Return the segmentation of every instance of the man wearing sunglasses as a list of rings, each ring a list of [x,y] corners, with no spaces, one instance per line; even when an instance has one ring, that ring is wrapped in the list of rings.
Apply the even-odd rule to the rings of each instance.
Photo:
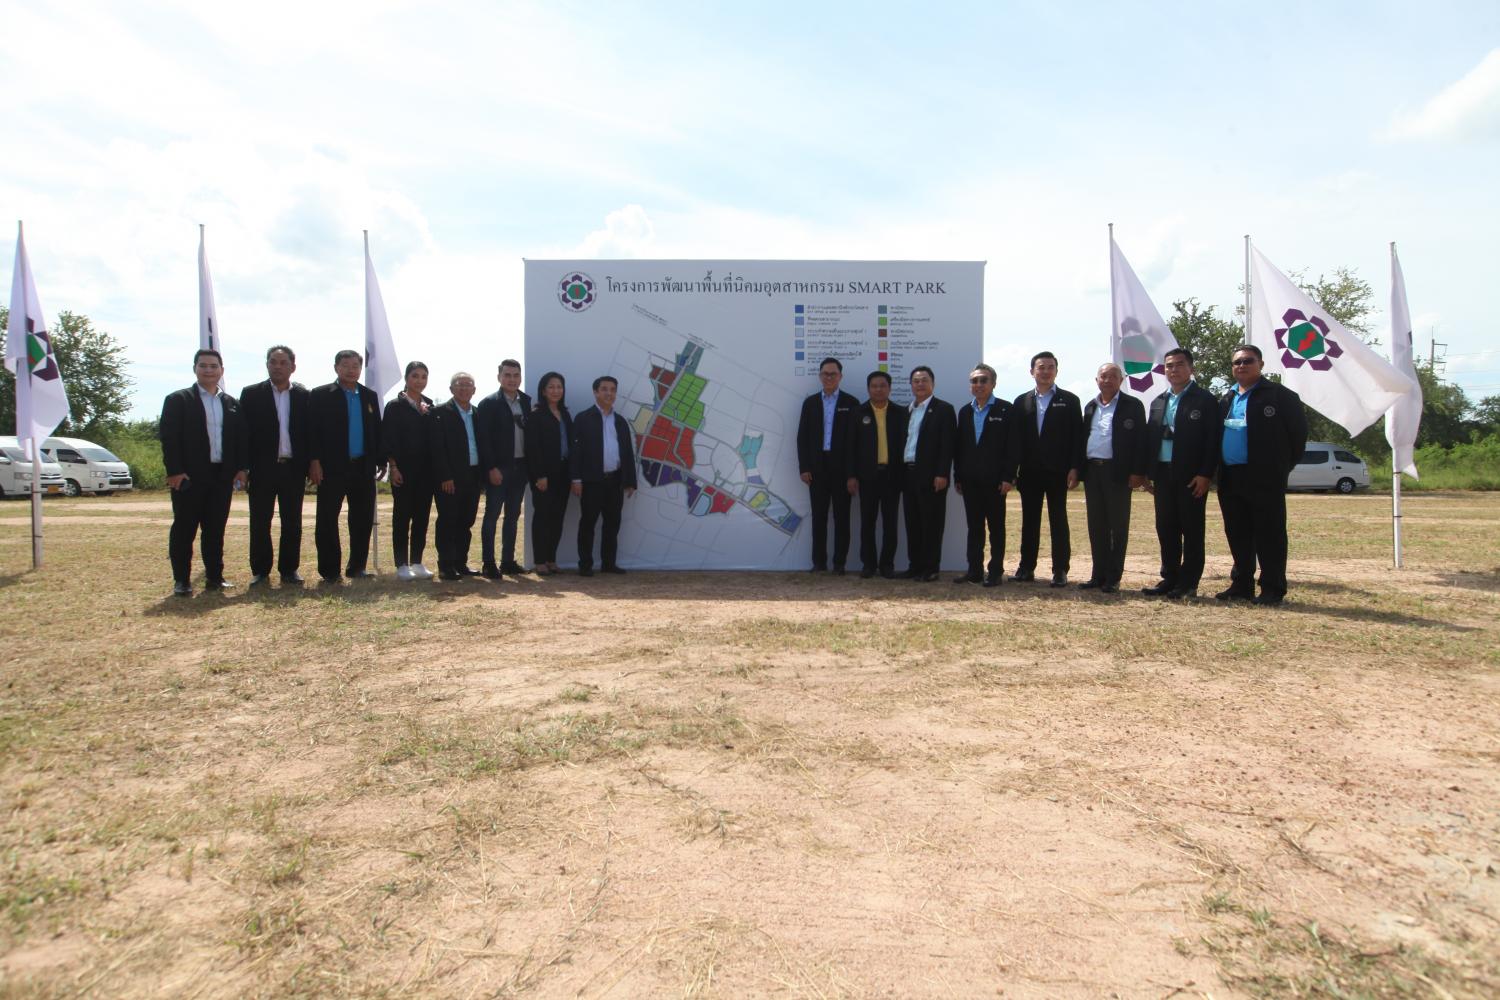
[[[958,583],[980,583],[989,588],[1002,582],[1005,533],[1005,498],[1014,486],[1018,442],[1012,404],[994,396],[996,372],[990,365],[980,364],[968,375],[972,399],[959,410],[955,443],[954,482],[964,504],[967,526],[967,571],[953,582]],[[989,537],[989,562],[985,565],[986,529]]]
[[[1289,473],[1303,454],[1308,432],[1305,412],[1299,396],[1285,386],[1262,378],[1263,358],[1259,347],[1247,344],[1236,347],[1232,354],[1232,375],[1236,384],[1219,401],[1222,424],[1218,493],[1226,537],[1233,559],[1230,587],[1215,596],[1220,600],[1253,600],[1256,605],[1275,606],[1282,603],[1287,589],[1286,568],[1288,550],[1285,493]],[[1260,565],[1260,594],[1255,594],[1255,563]]]
[[[1217,400],[1193,379],[1193,353],[1179,346],[1165,353],[1163,365],[1169,391],[1154,397],[1150,408],[1148,454],[1152,476],[1147,488],[1155,499],[1155,523],[1161,556],[1160,581],[1142,593],[1179,600],[1194,598],[1204,569],[1206,497],[1218,464],[1222,425],[1217,416]]]

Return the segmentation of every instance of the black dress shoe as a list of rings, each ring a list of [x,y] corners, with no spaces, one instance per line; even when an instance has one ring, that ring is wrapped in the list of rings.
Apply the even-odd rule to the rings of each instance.
[[[236,584],[221,577],[216,579],[205,579],[204,590],[221,590],[232,589]]]
[[[608,565],[601,567],[601,572],[616,575],[625,575],[627,571],[623,568],[617,565]]]
[[[280,580],[283,585],[302,585],[305,581],[303,577],[297,572],[285,573],[280,575]]]
[[[1164,595],[1171,600],[1187,600],[1196,598],[1197,594],[1196,588],[1177,588]]]
[[[846,568],[843,566],[835,566],[831,571],[833,576],[842,576],[846,575]]]
[[[1097,581],[1091,579],[1077,584],[1077,588],[1081,590],[1086,590],[1095,589],[1101,587],[1101,584]]]
[[[594,570],[589,566],[580,566],[578,569],[578,575],[582,577],[592,577],[594,574]]]
[[[984,579],[984,574],[977,572],[970,572],[958,576],[953,582],[957,584],[971,583],[976,584],[982,584]]]
[[[1141,593],[1148,596],[1170,596],[1176,588],[1164,581],[1155,585],[1147,587],[1141,589]]]
[[[906,579],[919,579],[924,575],[921,571],[915,568],[909,568],[909,569],[899,574],[899,578]]]
[[[529,571],[519,563],[512,561],[507,562],[503,562],[500,568],[503,574],[512,575],[523,575]]]
[[[1119,594],[1119,585],[1110,583],[1112,584],[1104,584],[1099,588],[1101,593],[1106,594]]]
[[[1022,572],[1018,571],[1008,577],[1010,582],[1033,582],[1035,578],[1033,572]]]
[[[1002,574],[998,573],[990,573],[984,579],[983,586],[987,588],[999,587],[1003,584],[1004,578]]]
[[[483,565],[481,572],[486,579],[497,580],[502,577],[502,570],[493,563],[487,563]]]
[[[870,579],[874,577],[876,571],[869,567],[863,567],[860,572],[860,579]]]
[[[323,585],[334,585],[339,583],[341,578],[338,574],[328,575],[320,574],[320,583]]]
[[[190,581],[176,580],[173,586],[173,594],[177,596],[191,596],[193,591]]]
[[[462,574],[456,571],[450,570],[443,570],[438,573],[441,580],[450,582],[462,580],[464,578]]]
[[[456,572],[462,577],[471,577],[480,576],[481,572],[466,565],[457,568]]]
[[[1252,600],[1254,595],[1233,587],[1231,587],[1214,595],[1216,600],[1222,601],[1243,600]]]
[[[810,573],[815,574],[823,573],[827,572],[827,568],[824,566],[813,565],[809,570]]]
[[[253,588],[263,586],[269,583],[269,574],[256,574],[249,580],[248,587]]]
[[[1284,598],[1279,595],[1270,595],[1263,593],[1254,598],[1252,602],[1256,606],[1275,607],[1280,606],[1283,602]]]
[[[1055,588],[1061,588],[1066,587],[1068,582],[1065,574],[1060,575],[1054,575],[1050,583],[1050,587]]]
[[[879,575],[884,579],[893,579],[897,576],[893,567],[887,567],[879,570]]]
[[[346,569],[345,576],[350,579],[360,579],[373,578],[376,574],[372,571],[363,568],[358,570],[350,569]]]
[[[940,574],[935,571],[924,574],[920,578],[921,582],[937,582],[940,578]]]

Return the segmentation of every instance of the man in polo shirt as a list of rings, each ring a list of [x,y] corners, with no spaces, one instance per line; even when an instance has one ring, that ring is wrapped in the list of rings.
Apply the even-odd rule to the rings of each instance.
[[[1286,568],[1288,548],[1285,495],[1288,476],[1304,451],[1308,431],[1304,407],[1298,395],[1285,386],[1262,378],[1263,358],[1259,347],[1247,344],[1234,348],[1231,365],[1235,384],[1219,401],[1222,424],[1218,493],[1226,537],[1233,559],[1230,587],[1215,595],[1218,600],[1251,599],[1260,606],[1281,605],[1287,590]],[[1260,594],[1255,595],[1255,569],[1260,563]]]
[[[1194,598],[1204,569],[1206,497],[1218,464],[1222,432],[1217,399],[1193,380],[1193,353],[1181,346],[1165,353],[1163,366],[1169,389],[1153,399],[1148,420],[1150,435],[1147,449],[1153,471],[1147,489],[1154,494],[1156,531],[1161,555],[1160,581],[1141,592],[1178,600]]]
[[[308,478],[318,489],[315,519],[315,538],[319,574],[325,583],[337,583],[342,573],[353,579],[373,576],[367,565],[376,498],[375,480],[384,470],[380,440],[381,411],[376,393],[359,382],[364,362],[359,352],[344,349],[335,355],[335,381],[310,390],[309,413],[311,425]],[[339,521],[346,499],[348,504],[349,554],[344,564]]]

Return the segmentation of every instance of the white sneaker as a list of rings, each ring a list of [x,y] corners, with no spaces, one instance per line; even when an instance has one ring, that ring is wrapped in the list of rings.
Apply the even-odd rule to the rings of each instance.
[[[412,579],[432,579],[433,573],[422,564],[416,564],[409,567]]]
[[[414,575],[412,569],[409,565],[402,565],[397,567],[396,576],[398,580],[407,581],[414,579]]]

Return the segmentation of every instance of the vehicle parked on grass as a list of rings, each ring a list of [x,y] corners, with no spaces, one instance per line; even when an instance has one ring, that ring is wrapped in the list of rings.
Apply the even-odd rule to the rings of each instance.
[[[61,467],[64,477],[64,493],[69,496],[87,494],[107,496],[115,492],[133,490],[133,483],[129,466],[106,448],[84,439],[54,437],[44,440],[44,457],[50,458]]]
[[[25,455],[16,437],[0,437],[0,498],[29,496],[32,487],[33,463]],[[46,458],[45,447],[41,464],[40,491],[44,494],[63,494],[65,481],[61,468]]]
[[[1346,450],[1326,442],[1308,442],[1300,462],[1290,472],[1287,490],[1335,491],[1346,495],[1370,486],[1370,478],[1368,468],[1361,458]]]

